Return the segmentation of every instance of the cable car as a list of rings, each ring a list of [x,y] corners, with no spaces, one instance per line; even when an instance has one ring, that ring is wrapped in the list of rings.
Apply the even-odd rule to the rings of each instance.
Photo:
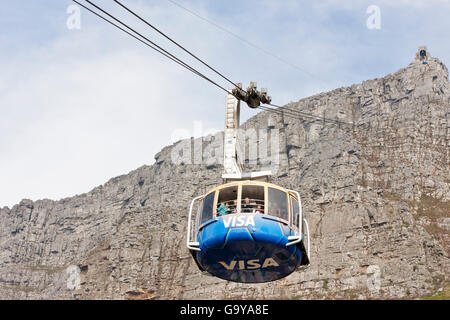
[[[269,182],[271,171],[242,172],[242,165],[237,154],[237,129],[239,125],[239,100],[230,92],[227,97],[226,120],[224,135],[224,173],[222,177],[225,183],[192,200],[188,214],[187,245],[199,269],[204,273],[226,280],[245,283],[257,283],[273,281],[287,276],[301,266],[307,266],[310,262],[310,240],[308,224],[302,213],[301,198],[297,191],[289,190]],[[256,84],[250,83],[255,88]]]
[[[300,196],[297,191],[288,190],[274,184],[258,181],[246,180],[224,184],[209,191],[203,196],[195,198],[191,203],[188,221],[188,231],[194,223],[192,238],[188,235],[187,244],[200,270],[223,279],[237,282],[254,283],[273,281],[287,276],[300,266],[309,264],[310,249],[308,224],[302,215]],[[197,214],[193,217],[193,209],[197,202]],[[305,233],[308,241],[305,248]]]

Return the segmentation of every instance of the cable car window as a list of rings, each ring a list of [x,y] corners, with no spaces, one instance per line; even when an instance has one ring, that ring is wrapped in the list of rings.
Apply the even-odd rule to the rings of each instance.
[[[217,207],[217,215],[220,216],[237,212],[238,185],[236,185],[219,190],[219,193]]]
[[[267,213],[270,215],[275,216],[284,220],[289,221],[288,210],[288,205],[286,193],[280,190],[273,188],[268,187],[268,192],[268,204],[269,208]]]
[[[241,204],[241,212],[246,213],[264,213],[264,186],[256,185],[243,185],[242,189]]]
[[[213,209],[215,192],[212,192],[206,196],[203,201],[202,206],[202,210],[201,214],[200,225],[201,225],[205,222],[213,218]]]
[[[293,225],[296,227],[300,226],[299,225],[299,210],[298,201],[291,197],[291,204],[293,215]]]

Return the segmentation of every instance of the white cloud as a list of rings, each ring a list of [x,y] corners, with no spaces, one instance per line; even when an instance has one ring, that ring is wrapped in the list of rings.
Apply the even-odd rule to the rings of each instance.
[[[51,14],[43,13],[52,31],[57,24],[63,29],[29,43],[26,31],[19,34],[24,43],[15,44],[15,52],[0,52],[0,205],[14,205],[23,198],[59,198],[85,192],[117,175],[126,173],[144,164],[151,164],[155,153],[171,142],[172,133],[180,129],[195,134],[195,121],[202,121],[202,130],[223,129],[225,94],[201,79],[193,75],[84,11],[79,32],[65,30],[66,7],[61,10],[61,16],[55,18],[56,8],[49,6]],[[414,56],[413,50],[425,41],[412,31],[406,43],[405,37],[384,32],[389,29],[396,29],[398,21],[410,22],[408,13],[401,18],[388,20],[382,11],[382,32],[365,34],[366,5],[351,0],[304,3],[293,1],[280,3],[273,1],[226,2],[178,1],[187,7],[311,73],[312,77],[273,58],[167,2],[132,1],[130,6],[233,80],[247,85],[250,80],[268,88],[275,104],[283,104],[316,93],[368,78],[373,74],[380,76],[404,65]],[[433,54],[438,46],[441,53],[449,54],[448,45],[437,32],[425,32],[428,48]],[[153,39],[183,57],[187,56],[140,23],[132,23]],[[431,26],[447,31],[448,21],[437,20],[419,27],[425,31]],[[350,9],[350,15],[336,20],[334,8],[339,6]],[[0,37],[4,44],[16,38],[15,30],[11,27]],[[412,0],[414,6],[449,2],[437,0],[421,2]],[[255,113],[244,108],[241,115],[244,119]],[[393,5],[391,1],[384,0],[366,4]],[[406,5],[406,1],[400,0],[395,5]],[[386,48],[394,51],[386,56]],[[220,79],[225,88],[230,85]],[[396,56],[402,57],[401,64]]]
[[[85,32],[69,34],[67,38],[60,38],[42,48],[27,52],[9,60],[3,59],[0,68],[5,71],[0,74],[0,108],[2,113],[0,132],[0,206],[17,204],[22,198],[38,199],[43,198],[56,199],[84,192],[107,181],[111,177],[128,172],[144,164],[151,164],[155,153],[170,142],[171,133],[178,128],[191,129],[193,121],[202,117],[195,114],[213,100],[211,96],[217,92],[206,85],[203,81],[134,42],[122,46],[106,43],[100,37],[104,29],[89,31],[85,25]]]

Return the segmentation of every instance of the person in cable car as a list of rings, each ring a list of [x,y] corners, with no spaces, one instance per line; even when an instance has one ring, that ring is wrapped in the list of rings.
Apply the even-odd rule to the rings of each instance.
[[[241,208],[242,212],[249,213],[251,213],[253,208],[252,204],[250,204],[250,199],[247,197],[246,197],[243,204],[242,204]]]
[[[217,210],[217,214],[220,216],[223,216],[228,214],[228,208],[224,202],[222,200],[220,204],[220,205]]]

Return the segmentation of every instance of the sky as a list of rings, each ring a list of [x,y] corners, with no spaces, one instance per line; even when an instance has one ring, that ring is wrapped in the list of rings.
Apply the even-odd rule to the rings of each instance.
[[[70,0],[19,0],[1,6],[0,17],[0,155],[0,207],[16,205],[22,199],[59,199],[84,193],[118,175],[125,174],[143,165],[153,165],[155,153],[178,140],[180,132],[193,136],[222,130],[224,123],[225,94],[221,91],[81,8],[78,28],[73,28],[74,11]],[[412,61],[419,45],[426,45],[431,54],[450,66],[450,0],[360,0],[287,1],[264,0],[121,0],[127,5],[234,82],[242,82],[245,88],[250,81],[256,81],[259,87],[267,87],[274,104],[281,105],[322,92],[384,76],[408,65]],[[116,15],[166,49],[205,73],[225,87],[229,85],[151,29],[128,14],[111,0],[96,0],[97,4]],[[241,122],[258,112],[243,107]],[[372,5],[379,9],[378,14],[369,9]]]

